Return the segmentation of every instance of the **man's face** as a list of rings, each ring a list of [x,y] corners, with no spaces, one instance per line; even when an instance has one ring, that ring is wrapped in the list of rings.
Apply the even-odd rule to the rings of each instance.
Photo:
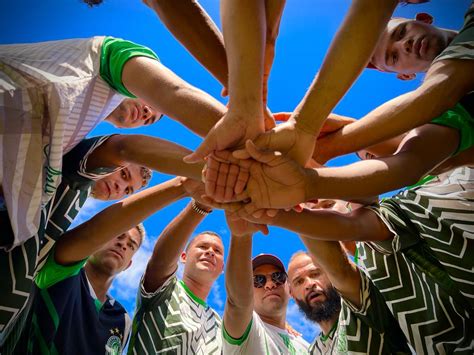
[[[120,235],[108,242],[105,246],[95,253],[89,258],[88,262],[112,275],[117,274],[130,266],[132,257],[138,249],[141,243],[141,237],[137,228],[132,228],[127,232]]]
[[[262,315],[271,316],[282,312],[286,313],[286,310],[289,299],[289,293],[288,284],[286,281],[282,284],[273,280],[272,279],[272,273],[279,272],[283,271],[274,265],[268,264],[267,264],[256,267],[253,271],[253,275],[261,275],[265,276],[266,280],[263,287],[254,287],[254,308],[257,314]]]
[[[224,247],[220,238],[216,236],[208,234],[202,234],[193,239],[186,252],[183,252],[181,256],[181,261],[185,263],[185,268],[184,272],[198,277],[204,277],[208,281],[214,281],[222,273],[224,264]]]
[[[140,99],[132,99],[128,98],[123,100],[120,104],[106,119],[108,121],[118,128],[133,128],[143,126],[150,125],[160,119],[161,113],[156,112],[153,108]]]
[[[419,72],[424,72],[428,69],[435,57],[441,53],[448,45],[446,37],[442,31],[429,23],[431,18],[429,15],[425,14],[419,20],[397,19],[392,19],[383,33],[377,45],[371,60],[371,62],[377,69],[387,72],[394,72],[402,74],[413,74]]]
[[[323,270],[313,263],[312,259],[308,255],[302,254],[295,257],[291,262],[288,269],[290,287],[290,291],[292,296],[299,307],[305,314],[307,318],[313,321],[318,322],[331,319],[339,313],[340,309],[340,297],[330,282]]]
[[[140,189],[143,185],[142,167],[135,164],[130,164],[122,169],[111,174],[101,179],[96,181],[92,188],[92,197],[102,200],[114,200],[122,198],[127,195],[129,195]]]

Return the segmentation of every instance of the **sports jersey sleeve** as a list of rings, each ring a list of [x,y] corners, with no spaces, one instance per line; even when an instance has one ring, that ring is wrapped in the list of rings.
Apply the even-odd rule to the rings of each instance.
[[[468,149],[474,145],[474,119],[466,109],[461,105],[461,104],[457,104],[451,109],[450,109],[437,118],[433,119],[430,123],[448,127],[455,129],[459,132],[459,143],[457,148],[453,155],[455,155],[467,149]]]
[[[140,282],[140,286],[139,293],[137,301],[137,308],[149,309],[157,304],[159,304],[170,298],[172,294],[176,287],[178,287],[177,283],[178,281],[176,273],[177,271],[174,272],[158,289],[152,292],[147,292],[144,287],[144,275]]]
[[[88,258],[73,264],[69,265],[61,265],[56,262],[54,257],[55,253],[55,248],[50,253],[47,260],[45,264],[36,275],[35,280],[36,285],[41,289],[45,289],[50,287],[61,281],[78,274],[85,264]]]
[[[464,25],[460,31],[446,48],[437,56],[433,62],[434,63],[441,60],[452,59],[474,60],[474,51],[472,50],[474,43],[474,2],[472,2],[468,10],[465,15]]]
[[[379,205],[366,207],[377,215],[390,231],[393,235],[393,239],[378,241],[373,241],[366,243],[373,249],[383,254],[392,254],[406,248],[413,246],[419,242],[419,237],[417,237],[417,233],[414,233],[412,228],[406,218],[403,218],[404,214],[396,202],[396,198],[392,198],[380,202]]]
[[[63,159],[63,178],[68,184],[72,188],[76,190],[80,189],[84,186],[89,186],[91,182],[102,178],[116,171],[121,169],[121,167],[111,168],[103,167],[95,169],[88,169],[87,164],[89,158],[94,151],[111,137],[113,135],[108,135],[106,136],[100,136],[82,140],[79,144],[66,154]]]
[[[255,351],[259,348],[258,344],[264,340],[266,336],[265,334],[265,330],[258,315],[254,311],[252,317],[243,335],[239,338],[234,338],[227,333],[224,322],[222,327],[223,343],[223,352],[226,354],[247,354],[256,353]]]
[[[122,74],[125,63],[133,57],[147,57],[159,61],[158,57],[151,49],[133,42],[117,38],[110,37],[106,37],[101,48],[100,75],[111,87],[123,95],[134,98],[136,97],[130,91],[126,89],[122,82]]]

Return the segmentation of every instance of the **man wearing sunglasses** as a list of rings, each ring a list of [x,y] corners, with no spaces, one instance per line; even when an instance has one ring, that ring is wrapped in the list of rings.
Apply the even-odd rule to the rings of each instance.
[[[289,333],[286,328],[286,315],[289,298],[289,289],[287,281],[287,275],[283,263],[276,256],[268,254],[260,254],[251,261],[252,247],[252,235],[257,229],[254,225],[245,221],[227,219],[232,235],[229,256],[226,269],[226,279],[227,299],[223,319],[223,354],[307,354],[309,345],[303,338]]]

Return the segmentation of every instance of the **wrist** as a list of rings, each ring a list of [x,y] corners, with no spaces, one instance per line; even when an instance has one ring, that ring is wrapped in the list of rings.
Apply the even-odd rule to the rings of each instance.
[[[318,194],[317,190],[319,181],[318,180],[319,176],[317,172],[317,169],[305,168],[304,170],[303,168],[304,174],[304,190],[305,188],[304,195],[304,202],[318,198]]]
[[[197,200],[192,199],[191,206],[192,210],[197,213],[201,215],[206,216],[212,212],[212,208],[211,208],[196,201]]]

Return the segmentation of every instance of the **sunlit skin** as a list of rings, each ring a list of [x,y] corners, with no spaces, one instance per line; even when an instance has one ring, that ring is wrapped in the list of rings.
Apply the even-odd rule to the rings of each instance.
[[[371,64],[381,71],[398,73],[403,74],[411,74],[427,71],[435,57],[439,55],[448,45],[455,35],[455,31],[444,30],[431,25],[432,17],[427,14],[418,14],[416,20],[402,19],[392,19],[383,33],[371,58]]]
[[[268,318],[275,318],[275,315],[286,314],[286,311],[289,299],[289,290],[287,282],[278,286],[272,281],[271,274],[277,271],[282,271],[274,265],[266,264],[258,267],[253,270],[254,275],[259,274],[266,275],[266,282],[263,288],[258,288],[254,287],[254,309],[259,316],[263,319]]]
[[[132,228],[127,232],[120,235],[111,240],[89,258],[88,263],[91,263],[95,269],[99,269],[106,274],[115,275],[129,267],[131,265],[133,256],[138,249],[141,243],[141,238],[140,234],[136,228]]]
[[[105,120],[119,128],[134,128],[153,124],[161,118],[161,114],[155,110],[141,99],[134,99],[128,98],[123,100]]]
[[[212,282],[222,273],[224,265],[224,247],[220,238],[216,236],[208,234],[203,234],[196,237],[187,248],[187,251],[183,252],[181,256],[181,261],[185,263],[184,275],[195,280],[205,279]]]
[[[102,200],[115,200],[134,193],[143,187],[143,179],[141,171],[141,166],[134,164],[129,164],[129,165],[120,170],[113,173],[95,182],[92,188],[92,196],[97,199]]]

